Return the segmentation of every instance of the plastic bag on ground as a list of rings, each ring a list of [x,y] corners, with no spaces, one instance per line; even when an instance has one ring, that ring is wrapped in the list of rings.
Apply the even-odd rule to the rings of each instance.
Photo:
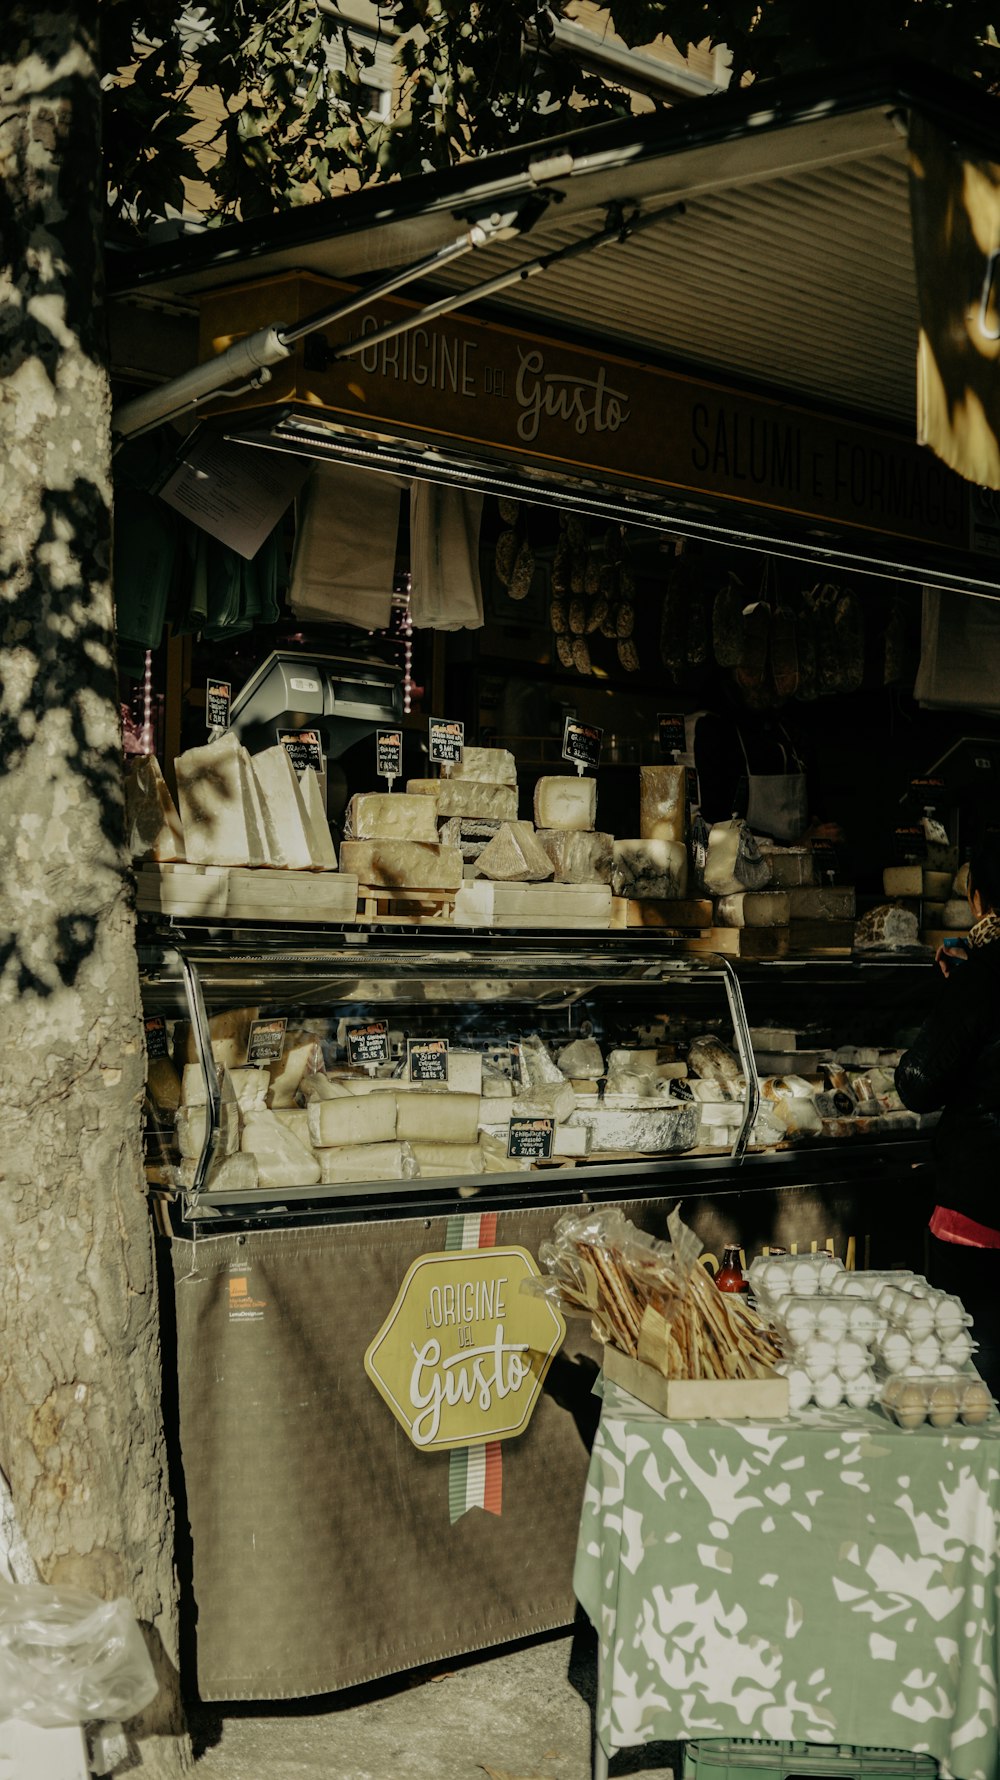
[[[131,1720],[155,1698],[158,1686],[150,1657],[130,1603],[122,1597],[108,1603],[81,1589],[34,1584],[16,1585],[0,1579],[0,1717],[17,1717],[43,1727],[79,1724],[94,1720]]]

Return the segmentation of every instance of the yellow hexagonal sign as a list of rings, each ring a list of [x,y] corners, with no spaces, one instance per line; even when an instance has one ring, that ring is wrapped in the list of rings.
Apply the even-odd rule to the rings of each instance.
[[[549,1366],[565,1337],[564,1319],[546,1299],[520,1291],[522,1281],[540,1274],[530,1253],[519,1246],[432,1252],[411,1263],[389,1314],[365,1354],[366,1372],[416,1447],[425,1451],[439,1451],[514,1438],[527,1427]]]

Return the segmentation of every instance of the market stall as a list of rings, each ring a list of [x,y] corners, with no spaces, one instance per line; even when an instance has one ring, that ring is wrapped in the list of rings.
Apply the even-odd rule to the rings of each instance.
[[[183,389],[149,391],[118,408],[122,441],[193,405],[210,420],[162,454],[142,499],[166,504],[197,565],[166,642],[159,771],[146,745],[129,778],[149,1045],[149,1183],[176,1277],[180,1442],[193,1541],[200,1688],[215,1699],[318,1692],[566,1622],[598,1350],[576,1328],[558,1359],[529,1333],[523,1419],[496,1429],[487,1415],[428,1452],[378,1342],[413,1271],[467,1254],[473,1315],[439,1318],[457,1366],[498,1327],[492,1249],[532,1271],[563,1207],[620,1201],[650,1230],[680,1196],[706,1249],[830,1248],[849,1265],[923,1265],[920,1176],[932,1122],[904,1111],[892,1071],[926,1004],[935,943],[963,927],[961,859],[977,799],[995,783],[1000,739],[910,707],[920,586],[1000,592],[989,506],[908,437],[917,288],[909,255],[907,118],[958,112],[972,137],[988,134],[993,114],[923,75],[882,72],[802,83],[765,116],[742,94],[689,116],[634,120],[282,219],[152,250],[116,270],[119,303],[165,301],[198,322],[202,362]],[[160,637],[138,572],[128,638],[155,651]],[[877,294],[856,272],[880,231],[890,241]],[[829,203],[847,276],[830,277]],[[272,1636],[260,1640],[251,1609],[267,1593]],[[252,1487],[232,1453],[255,1451]],[[719,290],[720,253],[741,277]]]

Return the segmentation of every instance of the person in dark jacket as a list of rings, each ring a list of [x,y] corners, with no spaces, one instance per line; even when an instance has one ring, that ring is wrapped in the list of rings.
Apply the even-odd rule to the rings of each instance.
[[[969,864],[968,898],[975,922],[964,941],[940,949],[937,962],[947,982],[940,986],[940,1001],[895,1070],[896,1088],[906,1108],[922,1113],[943,1109],[933,1139],[936,1205],[930,1223],[932,1241],[930,1276],[932,1283],[959,1296],[974,1319],[973,1333],[980,1345],[975,1362],[995,1394],[1000,1393],[1000,833],[990,832],[974,851]]]

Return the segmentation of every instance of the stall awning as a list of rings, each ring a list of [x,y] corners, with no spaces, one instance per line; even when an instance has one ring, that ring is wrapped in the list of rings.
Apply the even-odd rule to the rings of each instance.
[[[442,264],[406,294],[422,303],[472,291],[527,262],[599,236],[616,217],[639,223],[623,244],[555,261],[542,275],[497,288],[467,310],[475,320],[620,357],[659,374],[693,375],[750,400],[762,396],[833,424],[838,416],[879,433],[848,448],[866,453],[916,450],[916,364],[920,321],[911,218],[908,130],[914,117],[988,155],[1000,141],[1000,102],[919,65],[896,62],[832,71],[686,103],[664,113],[598,126],[429,175],[303,207],[279,217],[215,230],[111,261],[112,290],[197,304],[210,292],[298,273],[362,287],[441,251],[472,218],[516,213],[523,227]],[[945,541],[956,563],[968,548],[972,518],[961,516]],[[943,497],[917,492],[924,532]],[[991,561],[969,583],[994,590],[997,576]],[[888,572],[921,566],[881,552]],[[841,517],[821,504],[813,512],[823,524]],[[940,584],[959,584],[957,567]]]

